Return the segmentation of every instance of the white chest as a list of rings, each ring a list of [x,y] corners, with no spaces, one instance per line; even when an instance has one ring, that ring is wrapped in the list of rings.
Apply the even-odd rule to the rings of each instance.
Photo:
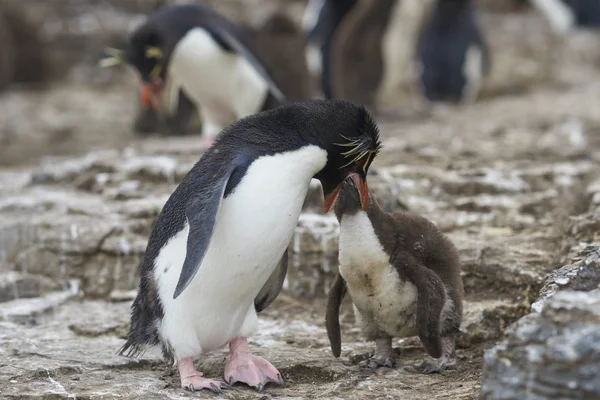
[[[165,315],[162,324],[162,334],[169,339],[173,347],[190,348],[186,353],[194,353],[195,348],[204,350],[217,348],[238,334],[249,315],[257,318],[252,307],[254,299],[273,271],[285,249],[290,243],[312,176],[326,164],[326,151],[314,146],[308,146],[295,151],[261,158],[252,163],[244,177],[232,193],[222,201],[208,249],[197,273],[190,284],[176,300],[172,297],[185,259],[189,230],[187,226],[162,248],[155,262],[155,276]]]
[[[218,119],[222,119],[224,114],[230,113],[234,119],[258,112],[267,97],[268,85],[245,58],[235,53],[224,51],[204,29],[196,28],[189,31],[180,41],[175,48],[172,55],[169,68],[169,74],[197,104],[212,110],[220,115]]]
[[[345,215],[342,219],[340,226],[340,273],[346,282],[349,292],[356,307],[364,318],[369,319],[391,335],[403,336],[406,331],[405,326],[399,326],[399,315],[414,308],[417,297],[417,289],[413,283],[401,279],[396,269],[389,262],[389,255],[385,252],[376,235],[370,220],[365,212],[359,212],[355,215]]]

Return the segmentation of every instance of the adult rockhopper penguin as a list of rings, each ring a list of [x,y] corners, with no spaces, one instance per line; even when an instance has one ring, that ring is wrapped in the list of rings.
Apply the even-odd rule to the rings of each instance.
[[[158,108],[162,101],[160,97],[171,92],[177,92],[164,87],[166,82],[183,91],[200,111],[205,146],[209,146],[221,129],[237,119],[281,105],[285,98],[271,77],[247,32],[210,8],[199,4],[167,5],[152,15],[131,34],[127,47],[120,51],[112,51],[111,57],[103,65],[109,65],[124,61],[134,66],[138,71],[144,83],[142,89],[142,103]]]
[[[225,128],[172,194],[159,215],[149,239],[144,260],[140,266],[141,281],[138,294],[132,306],[131,329],[120,354],[137,356],[148,346],[162,346],[163,355],[178,365],[182,387],[193,390],[203,388],[220,391],[221,382],[203,377],[194,367],[193,358],[230,344],[224,375],[226,383],[243,382],[260,390],[266,382],[283,382],[280,373],[267,361],[250,353],[246,338],[257,329],[257,316],[280,292],[285,274],[285,267],[276,268],[292,237],[312,178],[319,179],[323,188],[326,212],[331,209],[343,181],[350,177],[358,188],[360,209],[368,205],[367,171],[380,146],[377,126],[364,107],[341,101],[313,100],[288,104],[244,118]]]
[[[396,357],[392,349],[392,338],[418,335],[427,353],[436,359],[425,361],[421,367],[424,373],[439,372],[456,364],[454,335],[458,332],[461,323],[463,290],[458,253],[452,243],[427,219],[408,212],[385,213],[372,197],[365,210],[361,205],[359,190],[349,179],[342,187],[334,210],[340,223],[339,256],[339,272],[329,293],[326,317],[327,330],[334,356],[339,357],[341,350],[341,337],[339,321],[339,308],[346,291],[351,295],[356,317],[367,339],[375,341],[376,347],[371,357],[362,364],[367,367],[394,366]]]

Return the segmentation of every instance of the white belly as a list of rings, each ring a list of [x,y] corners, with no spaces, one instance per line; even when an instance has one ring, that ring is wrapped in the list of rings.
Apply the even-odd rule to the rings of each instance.
[[[358,212],[355,216],[345,215],[341,221],[339,242],[340,248],[339,258],[340,264],[340,273],[346,282],[354,304],[360,313],[365,322],[375,323],[382,330],[393,336],[407,336],[415,334],[414,312],[416,307],[417,293],[417,287],[411,282],[401,280],[396,270],[389,262],[389,255],[385,253],[365,212]]]
[[[268,85],[245,58],[233,53],[223,51],[207,32],[199,27],[191,30],[183,37],[175,48],[169,66],[169,77],[182,86],[187,95],[200,106],[205,120],[212,124],[220,124],[221,128],[242,117],[258,112],[264,103],[268,92]]]
[[[177,299],[172,298],[185,259],[188,231],[187,226],[163,247],[155,262],[155,275],[164,312],[164,316],[159,329],[162,338],[166,339],[173,349],[176,359],[193,356],[219,348],[236,336],[248,336],[256,329],[257,321],[253,303],[254,299],[273,271],[291,239],[308,189],[311,177],[326,164],[326,154],[324,150],[311,146],[296,151],[262,158],[252,163],[245,176],[232,194],[222,201],[209,247],[198,271],[191,283]]]

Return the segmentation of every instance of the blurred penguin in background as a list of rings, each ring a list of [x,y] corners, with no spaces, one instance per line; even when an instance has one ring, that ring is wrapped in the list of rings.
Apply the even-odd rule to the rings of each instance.
[[[0,91],[14,83],[38,86],[64,75],[67,68],[60,69],[55,65],[54,60],[47,51],[47,46],[44,41],[43,33],[36,23],[29,18],[25,8],[18,2],[5,2],[0,2]]]
[[[402,0],[359,0],[351,11],[347,14],[334,35],[333,47],[330,52],[331,60],[328,66],[324,65],[330,74],[330,85],[334,98],[360,103],[373,109],[378,86],[383,76],[384,55],[382,51],[382,41],[388,28],[402,22],[391,20],[392,11],[397,4],[401,4]],[[399,41],[396,46],[402,46]]]
[[[156,110],[160,108],[164,96],[178,95],[178,90],[182,90],[200,111],[202,122],[203,146],[209,148],[215,137],[223,128],[236,120],[278,106],[287,100],[272,79],[247,32],[210,8],[199,4],[184,4],[163,7],[132,33],[127,48],[104,61],[105,66],[113,65],[124,61],[136,68],[143,82],[141,96],[143,104],[148,104]]]
[[[270,15],[257,27],[248,27],[247,29],[250,33],[273,80],[285,95],[287,101],[309,100],[312,96],[311,77],[305,56],[307,45],[303,32],[295,21],[284,12],[276,11]]]
[[[416,52],[417,58],[417,73],[422,94],[428,102],[475,102],[483,80],[490,72],[490,59],[486,43],[478,25],[474,0],[438,0],[425,22],[418,40]]]
[[[358,0],[309,0],[302,18],[302,27],[305,33],[308,44],[306,51],[306,59],[310,72],[315,75],[320,75],[321,89],[325,98],[329,99],[334,98],[331,80],[331,63],[334,35],[345,17],[353,8],[356,4]]]
[[[310,76],[304,55],[306,47],[306,41],[303,33],[295,23],[285,13],[275,12],[267,17],[258,27],[242,25],[241,28],[246,32],[256,45],[266,66],[272,74],[273,79],[285,94],[288,101],[308,100],[311,96]],[[140,104],[140,109],[134,124],[134,132],[144,135],[157,132],[166,135],[183,135],[200,133],[202,128],[200,110],[192,100],[185,93],[183,89],[167,82],[159,105],[160,109],[156,110],[148,103]]]
[[[559,34],[565,34],[577,27],[583,29],[596,28],[600,27],[600,0],[530,0],[533,5],[542,12],[549,22],[553,30]]]

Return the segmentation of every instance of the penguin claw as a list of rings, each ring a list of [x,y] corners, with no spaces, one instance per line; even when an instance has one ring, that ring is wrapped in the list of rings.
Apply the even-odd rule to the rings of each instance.
[[[277,374],[277,381],[276,383],[281,386],[284,386],[285,383],[281,375],[282,374]]]
[[[188,386],[188,390],[193,393],[195,392],[195,389],[193,384],[189,384]]]
[[[211,386],[211,390],[216,393],[222,393],[221,387],[216,385],[217,384],[211,383],[210,386]]]
[[[257,387],[258,394],[259,392],[260,394],[263,390],[264,386],[262,383],[259,383]]]

